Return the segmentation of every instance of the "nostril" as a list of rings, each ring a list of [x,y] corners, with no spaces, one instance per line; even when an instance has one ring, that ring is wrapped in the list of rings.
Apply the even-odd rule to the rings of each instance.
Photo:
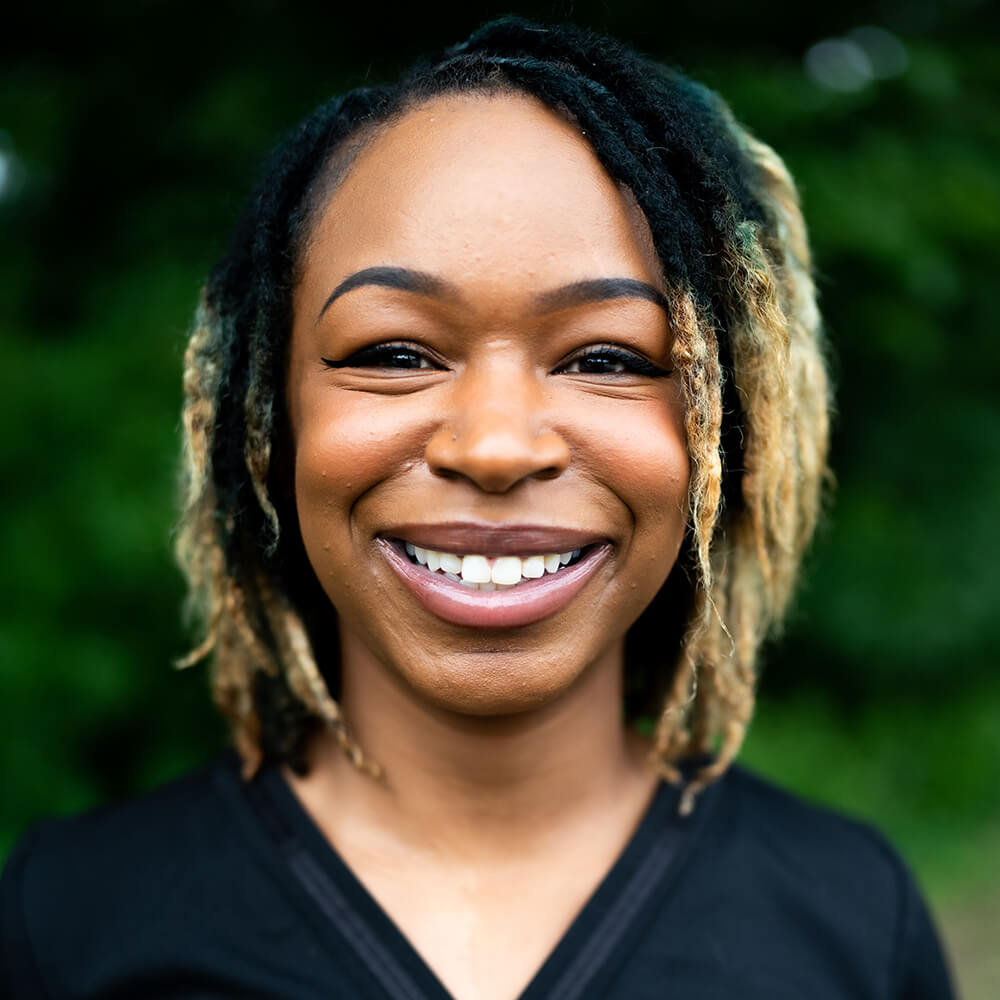
[[[535,474],[536,477],[544,480],[553,479],[559,476],[561,471],[559,467],[554,465],[538,470]]]

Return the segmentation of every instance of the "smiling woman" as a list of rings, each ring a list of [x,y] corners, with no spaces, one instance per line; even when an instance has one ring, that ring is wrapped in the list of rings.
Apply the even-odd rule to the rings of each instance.
[[[324,105],[277,149],[205,294],[185,362],[187,503],[178,547],[208,632],[191,661],[212,653],[215,699],[232,724],[237,752],[143,801],[37,829],[17,849],[2,879],[4,986],[10,996],[541,997],[947,997],[951,991],[932,925],[907,869],[873,831],[791,799],[733,765],[752,711],[755,655],[764,636],[781,618],[815,520],[825,468],[828,396],[804,230],[791,181],[775,153],[745,133],[711,93],[603,38],[505,19],[385,88],[356,91]]]
[[[511,717],[567,696],[585,675],[619,675],[620,640],[669,575],[685,533],[688,466],[679,383],[668,374],[672,347],[663,281],[644,221],[574,129],[531,96],[484,93],[439,96],[418,107],[369,142],[314,223],[296,290],[286,387],[298,524],[311,568],[339,616],[342,702],[362,747],[379,745],[357,728],[372,673],[388,671],[422,699],[446,711]],[[434,569],[416,559],[416,546],[429,550]],[[411,615],[385,615],[386,607],[409,608]]]

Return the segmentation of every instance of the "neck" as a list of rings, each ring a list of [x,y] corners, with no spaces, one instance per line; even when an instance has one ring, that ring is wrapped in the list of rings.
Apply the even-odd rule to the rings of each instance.
[[[345,648],[342,705],[353,735],[384,770],[378,781],[355,771],[328,732],[315,743],[310,776],[297,784],[298,792],[322,827],[337,823],[335,815],[367,816],[373,827],[407,832],[406,836],[459,850],[501,851],[574,822],[631,792],[648,795],[655,781],[639,740],[625,729],[622,719],[622,649],[620,643],[591,664],[568,690],[541,708],[500,716],[462,715],[417,699],[394,674],[362,650]]]

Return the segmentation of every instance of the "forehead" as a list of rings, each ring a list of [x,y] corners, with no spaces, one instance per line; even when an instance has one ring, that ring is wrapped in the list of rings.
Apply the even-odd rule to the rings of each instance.
[[[532,97],[518,94],[495,95],[447,95],[422,103],[374,134],[361,149],[321,210],[305,253],[301,296],[308,295],[310,281],[322,280],[323,286],[363,267],[390,265],[415,267],[461,283],[488,280],[530,284],[535,292],[546,285],[605,276],[632,276],[661,285],[658,264],[646,222],[630,193],[615,184],[577,129]]]

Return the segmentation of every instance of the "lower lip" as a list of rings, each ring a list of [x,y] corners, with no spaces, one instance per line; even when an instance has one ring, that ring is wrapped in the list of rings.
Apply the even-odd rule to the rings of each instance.
[[[526,625],[545,619],[563,609],[587,583],[610,554],[611,546],[607,544],[597,545],[575,564],[538,579],[523,582],[509,589],[493,591],[478,591],[413,563],[388,540],[380,537],[377,541],[385,558],[423,607],[444,621],[458,625],[481,628],[506,628]]]

